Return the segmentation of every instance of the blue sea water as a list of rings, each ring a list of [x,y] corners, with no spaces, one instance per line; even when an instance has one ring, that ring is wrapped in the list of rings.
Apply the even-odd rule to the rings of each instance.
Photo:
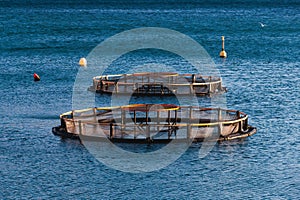
[[[153,0],[117,1],[43,1],[1,1],[0,10],[0,84],[1,88],[0,103],[0,199],[121,199],[300,199],[300,146],[299,133],[300,117],[299,112],[300,84],[300,5],[299,1],[233,1],[209,0],[205,1],[169,0],[161,2]],[[175,162],[163,169],[148,173],[133,174],[121,172],[110,168],[98,161],[78,141],[64,140],[52,135],[51,128],[59,124],[59,114],[72,109],[72,89],[79,68],[78,63],[79,58],[87,56],[92,49],[105,39],[123,31],[141,27],[162,27],[178,31],[189,36],[201,44],[211,56],[220,72],[224,83],[229,90],[226,94],[228,108],[242,110],[250,115],[250,123],[258,128],[258,134],[241,141],[218,143],[205,158],[198,159],[198,147],[192,147]],[[218,57],[220,50],[220,38],[225,35],[228,58],[224,61]],[[32,75],[35,71],[41,78],[41,82],[33,82]],[[129,63],[133,60],[140,60],[144,55],[138,55],[122,62]],[[98,95],[97,102],[107,104],[109,100]],[[147,57],[151,62],[157,58],[154,54]],[[121,66],[114,73],[120,73],[125,70]],[[189,72],[189,68],[182,66],[182,72]],[[163,58],[167,62],[173,63],[171,58]],[[259,22],[266,24],[262,29]]]

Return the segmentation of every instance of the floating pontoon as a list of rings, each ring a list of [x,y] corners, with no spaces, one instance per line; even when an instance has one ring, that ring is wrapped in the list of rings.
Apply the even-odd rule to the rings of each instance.
[[[114,75],[109,75],[97,76],[93,78],[93,85],[88,89],[100,93],[109,93],[137,95],[202,95],[206,95],[216,93],[220,93],[226,91],[226,88],[222,86],[222,81],[220,77],[204,76],[199,75],[201,74],[182,74],[166,72],[147,72],[143,73],[126,74]]]
[[[191,106],[179,106],[172,104],[135,104],[123,106],[115,107],[92,108],[81,110],[74,110],[60,115],[61,125],[57,127],[53,127],[52,132],[56,135],[66,138],[83,139],[81,138],[96,139],[107,139],[113,142],[148,143],[167,143],[173,140],[191,140],[194,142],[200,142],[207,138],[217,141],[230,140],[244,138],[252,135],[256,133],[256,128],[248,125],[248,115],[242,112],[235,110],[228,110],[217,108],[203,108]]]

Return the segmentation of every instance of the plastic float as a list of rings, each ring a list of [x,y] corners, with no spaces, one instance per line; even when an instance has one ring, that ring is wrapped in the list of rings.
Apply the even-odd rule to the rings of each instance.
[[[220,53],[220,57],[222,58],[226,58],[227,56],[227,54],[225,50],[225,37],[224,36],[220,37],[222,38],[222,49]]]
[[[181,74],[169,72],[146,72],[142,73],[126,74],[113,75],[109,75],[97,76],[93,78],[93,85],[88,89],[98,93],[119,94],[142,95],[189,95],[193,94],[198,95],[208,95],[210,94],[226,92],[226,88],[222,86],[222,81],[220,77],[204,76],[197,74]]]
[[[34,73],[33,75],[34,81],[40,81],[40,78],[38,74]]]
[[[86,58],[80,58],[79,63],[78,64],[82,67],[86,67],[87,66],[87,62]]]
[[[256,133],[256,128],[248,125],[248,115],[242,112],[235,110],[228,110],[217,108],[205,108],[190,106],[179,106],[172,104],[135,104],[115,107],[90,108],[82,110],[75,110],[61,114],[60,117],[61,125],[52,128],[53,134],[63,138],[99,140],[109,140],[113,142],[146,143],[167,143],[173,140],[200,142],[207,138],[208,140],[221,141],[245,138]]]

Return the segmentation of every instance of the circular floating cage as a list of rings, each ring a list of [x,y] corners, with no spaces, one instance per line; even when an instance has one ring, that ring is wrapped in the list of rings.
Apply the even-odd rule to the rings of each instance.
[[[172,104],[134,104],[124,106],[96,108],[90,108],[82,110],[74,110],[60,115],[61,125],[52,129],[53,133],[64,138],[72,138],[77,139],[81,138],[98,139],[107,139],[113,142],[151,143],[167,143],[173,140],[191,140],[194,142],[200,142],[207,138],[216,141],[229,140],[243,138],[250,136],[256,133],[256,128],[248,125],[248,115],[242,112],[235,110],[228,110],[217,108],[205,108],[190,106],[179,106]]]
[[[226,88],[222,86],[222,81],[220,77],[204,76],[197,74],[181,74],[169,72],[147,72],[143,73],[126,74],[114,75],[109,75],[97,76],[93,78],[93,85],[88,89],[100,93],[108,93],[139,95],[203,95],[207,95],[215,93],[225,92]]]

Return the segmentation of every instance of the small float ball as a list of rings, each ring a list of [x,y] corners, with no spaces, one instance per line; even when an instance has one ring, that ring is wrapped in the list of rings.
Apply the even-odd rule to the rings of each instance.
[[[220,57],[222,58],[226,58],[227,56],[227,54],[225,50],[222,50],[220,53]]]
[[[79,65],[83,67],[86,67],[87,65],[87,60],[85,58],[81,58],[79,61]]]
[[[34,73],[33,75],[34,81],[40,81],[40,78],[38,74]]]

